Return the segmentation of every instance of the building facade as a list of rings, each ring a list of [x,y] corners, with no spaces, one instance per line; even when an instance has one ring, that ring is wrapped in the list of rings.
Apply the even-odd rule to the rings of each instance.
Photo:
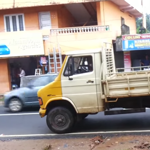
[[[95,0],[49,0],[34,0],[30,1],[26,0],[5,0],[1,0],[0,3],[0,70],[0,84],[1,82],[0,95],[10,90],[13,80],[12,76],[14,76],[12,68],[16,68],[14,66],[24,65],[24,67],[27,71],[27,75],[34,74],[34,70],[40,65],[40,58],[46,56],[46,60],[49,54],[53,49],[56,50],[61,49],[62,56],[66,51],[88,49],[100,48],[103,43],[106,42],[112,43],[112,41],[122,34],[121,25],[126,24],[129,28],[131,34],[136,34],[136,17],[142,17],[143,11],[141,1],[142,0],[138,1],[139,5],[135,8],[132,3],[126,0],[109,0],[105,1]],[[43,65],[43,70],[48,70],[49,68]],[[8,48],[3,48],[5,46]]]

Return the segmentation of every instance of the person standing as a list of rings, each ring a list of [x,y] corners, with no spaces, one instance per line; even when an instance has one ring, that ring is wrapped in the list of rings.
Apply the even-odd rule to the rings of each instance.
[[[25,76],[25,72],[22,68],[21,66],[19,69],[20,71],[20,75],[19,73],[20,79],[20,88],[22,83],[21,80],[22,82],[21,78]]]
[[[141,65],[144,66],[150,66],[150,61],[148,55],[146,55],[144,60],[141,61]]]

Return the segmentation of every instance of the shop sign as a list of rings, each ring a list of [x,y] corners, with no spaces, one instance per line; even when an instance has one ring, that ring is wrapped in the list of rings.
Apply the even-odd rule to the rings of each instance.
[[[142,35],[138,34],[140,35],[126,35],[122,36],[122,47],[123,51],[127,51],[140,50],[146,50],[150,49],[150,34],[140,34]]]
[[[40,61],[42,65],[46,65],[47,63],[46,57],[41,57]]]
[[[23,32],[19,32],[1,33],[0,40],[0,57],[10,57],[25,56],[42,55],[44,55],[44,48],[43,44],[42,33],[39,31],[21,31]]]
[[[125,72],[130,72],[131,70],[131,57],[130,52],[124,52],[124,64]]]

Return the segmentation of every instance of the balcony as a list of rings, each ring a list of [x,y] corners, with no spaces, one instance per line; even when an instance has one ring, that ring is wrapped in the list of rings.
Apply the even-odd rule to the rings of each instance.
[[[109,25],[105,25],[107,26],[88,26],[64,28],[55,29],[51,29],[50,31],[50,35],[49,40],[46,40],[44,45],[46,52],[45,50],[46,55],[48,55],[48,51],[52,50],[54,48],[61,48],[61,50],[62,54],[63,54],[68,51],[77,50],[89,49],[93,49],[100,48],[102,43],[107,42],[112,42],[112,33]]]
[[[92,26],[78,27],[63,28],[55,29],[51,29],[50,32],[51,35],[67,34],[80,33],[87,33],[91,32],[89,33],[94,32],[104,32],[109,30],[109,25],[104,25],[106,26]]]

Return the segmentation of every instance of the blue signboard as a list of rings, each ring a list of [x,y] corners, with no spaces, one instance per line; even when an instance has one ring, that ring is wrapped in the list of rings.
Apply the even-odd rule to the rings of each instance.
[[[9,55],[10,53],[10,49],[5,45],[0,45],[0,55]]]
[[[122,41],[122,45],[123,51],[127,51],[140,50],[149,50],[150,48],[150,39],[142,39],[138,40],[124,40]]]

